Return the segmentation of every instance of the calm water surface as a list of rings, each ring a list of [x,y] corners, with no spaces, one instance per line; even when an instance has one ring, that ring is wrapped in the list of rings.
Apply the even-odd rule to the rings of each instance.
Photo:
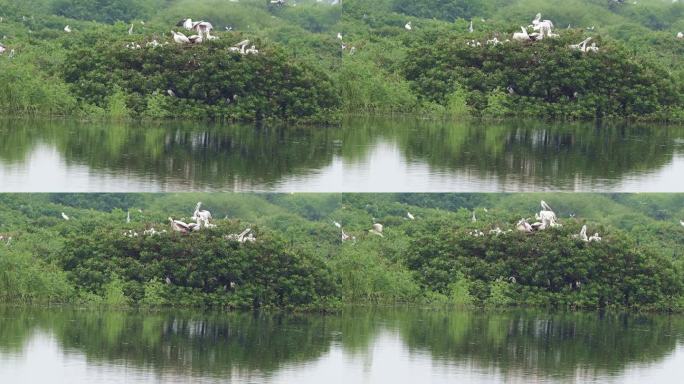
[[[625,125],[599,127],[585,124],[551,124],[539,122],[473,123],[451,123],[393,119],[354,119],[334,128],[260,127],[240,125],[216,126],[169,123],[162,125],[129,126],[94,123],[0,121],[0,192],[50,191],[55,192],[233,191],[326,192],[423,192],[550,191],[684,192],[684,127]]]
[[[42,382],[59,383],[186,383],[241,382],[294,383],[408,383],[501,382],[524,383],[608,382],[621,383],[679,383],[684,374],[684,317],[653,315],[623,315],[611,314],[520,312],[493,313],[396,309],[351,309],[335,315],[279,315],[183,312],[142,313],[134,312],[101,312],[89,310],[0,308],[0,383]]]

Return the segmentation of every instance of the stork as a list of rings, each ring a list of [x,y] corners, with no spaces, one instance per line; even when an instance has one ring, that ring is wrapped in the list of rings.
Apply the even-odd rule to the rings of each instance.
[[[410,213],[411,212],[407,212],[407,218],[411,220],[415,220],[415,216]]]
[[[404,25],[406,26],[404,26],[406,30],[411,31],[412,29],[411,21],[409,21]]]
[[[71,33],[72,31],[72,30],[69,25],[67,25],[64,27],[64,31],[68,33]]]
[[[63,212],[62,211],[61,215],[64,220],[68,221],[70,220],[69,216],[68,216]]]

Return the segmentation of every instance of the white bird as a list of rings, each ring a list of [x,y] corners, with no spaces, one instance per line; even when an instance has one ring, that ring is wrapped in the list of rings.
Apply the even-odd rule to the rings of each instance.
[[[578,238],[583,241],[586,242],[590,241],[589,240],[586,233],[587,231],[587,226],[585,225],[583,225],[579,234],[573,235],[574,238]]]
[[[680,220],[680,224],[684,227],[684,221]]]
[[[211,35],[209,30],[208,32],[207,30],[205,37],[206,39],[210,41],[214,40],[218,40],[220,38],[217,36]]]
[[[409,30],[413,30],[412,29],[411,21],[408,21],[405,25],[405,29],[411,31]]]
[[[130,223],[131,222],[130,211],[131,210],[127,211],[127,214],[126,223]]]
[[[260,52],[254,47],[256,46],[252,45],[251,48],[245,50],[245,53],[248,54],[257,54]]]
[[[170,285],[172,282],[170,278],[170,277],[167,276],[165,279],[165,283],[168,285]]]
[[[337,34],[337,39],[341,41],[343,40],[343,37],[341,33],[339,31]]]
[[[528,223],[526,219],[521,219],[516,225],[517,230],[527,233],[531,233],[534,231],[533,230],[532,226]]]
[[[209,22],[203,21],[201,21],[194,24],[192,29],[196,30],[199,33],[205,33],[210,31],[213,30],[213,25]]]
[[[414,214],[413,216],[410,212],[407,212],[407,218],[411,220],[415,220]]]
[[[200,35],[192,35],[188,37],[188,40],[193,44],[201,44],[203,41],[203,35],[201,31],[199,34]]]
[[[168,89],[167,92],[168,95],[172,97],[175,97],[176,95],[174,91],[170,89]]]
[[[473,210],[472,215],[471,221],[474,222],[476,222],[477,221],[475,213],[475,210]]]
[[[333,224],[338,228],[342,228],[341,224],[339,222],[335,221],[333,221]]]
[[[204,210],[200,210],[202,204],[203,203],[199,202],[196,204],[196,208],[193,214],[192,218],[196,220],[197,221],[198,219],[206,223],[208,223],[212,218],[210,211]]]
[[[593,233],[595,234],[588,238],[588,242],[599,242],[603,239],[599,236],[599,233]]]
[[[128,34],[130,35],[134,34],[133,33],[134,24],[131,24],[130,28],[128,30]]]
[[[341,233],[341,241],[343,242],[350,239],[351,237],[342,230]]]
[[[521,26],[521,31],[523,32],[515,32],[513,35],[512,39],[518,41],[527,41],[531,40],[531,39],[525,28]]]
[[[0,54],[4,53],[6,50],[6,48],[2,45],[0,43]]]
[[[191,42],[190,41],[187,36],[182,33],[173,31],[170,32],[173,34],[173,38],[174,42],[181,44],[188,44]]]
[[[68,33],[71,33],[72,31],[72,30],[69,25],[67,25],[64,27],[64,31]]]
[[[190,226],[186,223],[182,221],[178,220],[175,220],[170,217],[168,218],[171,224],[171,228],[173,231],[186,234],[187,233],[191,230]]]
[[[582,52],[586,52],[586,45],[590,40],[591,42],[592,37],[589,37],[577,44],[575,44],[569,45],[569,48],[581,51]]]
[[[676,36],[678,40],[679,39],[684,39],[684,32],[678,32]]]
[[[68,216],[63,212],[62,211],[61,215],[63,219],[68,221],[69,220],[70,220],[69,216]]]
[[[383,225],[379,223],[374,223],[371,230],[368,231],[372,234],[373,234],[377,235],[381,237],[384,237],[383,233],[382,235],[383,229]]]
[[[474,31],[473,25],[473,21],[471,19],[468,30],[470,32],[468,33],[473,33]]]

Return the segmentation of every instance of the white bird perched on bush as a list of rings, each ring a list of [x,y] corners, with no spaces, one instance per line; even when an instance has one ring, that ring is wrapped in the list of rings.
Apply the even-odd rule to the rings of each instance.
[[[64,31],[68,33],[71,33],[72,31],[72,30],[69,25],[67,25],[64,27]]]
[[[595,234],[588,238],[588,242],[599,242],[603,239],[599,236],[599,233],[593,233]]]
[[[211,213],[209,211],[205,210],[200,210],[202,204],[203,203],[199,202],[196,204],[196,208],[194,212],[192,217],[195,221],[199,219],[207,223],[212,219]]]
[[[573,235],[574,238],[578,238],[583,241],[586,242],[590,241],[589,240],[586,233],[587,231],[587,226],[585,225],[583,225],[579,234],[577,234]]]
[[[680,224],[684,227],[684,221],[680,220]]]
[[[379,223],[374,223],[371,230],[368,231],[372,234],[374,234],[383,237],[385,236],[382,234],[383,230],[383,225]]]
[[[411,31],[409,30],[413,30],[412,29],[411,21],[408,21],[405,25],[405,29]]]
[[[69,220],[70,220],[69,216],[68,216],[63,212],[62,211],[61,215],[63,219],[68,221]]]
[[[531,39],[525,28],[521,26],[521,31],[523,32],[515,32],[513,35],[512,39],[518,41],[527,41],[531,40]]]
[[[337,39],[339,40],[343,40],[343,37],[341,33],[339,31],[337,34]]]
[[[337,228],[341,228],[342,227],[340,223],[336,221],[333,221],[333,223]]]
[[[169,222],[170,220],[172,230],[176,232],[183,233],[187,233],[191,230],[189,225],[186,223],[182,221],[178,220],[174,220],[173,218],[169,217]]]
[[[181,44],[190,44],[190,41],[187,36],[182,33],[173,31],[170,32],[173,34],[173,38],[174,42]]]
[[[684,39],[684,32],[678,32],[676,36],[679,39]]]
[[[407,218],[411,220],[415,220],[415,216],[410,213],[411,212],[407,212]]]
[[[131,35],[133,34],[134,24],[131,24],[130,28],[128,30],[128,34]]]
[[[468,31],[469,33],[473,33],[474,31],[473,25],[473,21],[471,19],[470,21],[470,25],[469,23]]]

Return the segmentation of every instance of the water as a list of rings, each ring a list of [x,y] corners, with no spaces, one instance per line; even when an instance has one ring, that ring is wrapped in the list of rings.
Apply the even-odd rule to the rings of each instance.
[[[175,311],[151,313],[58,309],[0,308],[0,382],[103,383],[179,383],[230,382],[307,383],[365,383],[542,382],[635,382],[679,383],[684,374],[684,317],[659,315],[603,315],[592,313],[548,313],[529,311],[494,313],[435,310],[387,309],[350,309],[335,315],[271,315],[248,313],[208,313]]]
[[[451,123],[395,119],[352,119],[337,127],[257,127],[249,125],[213,126],[205,124],[167,123],[160,125],[116,125],[100,123],[1,121],[0,129],[0,192],[143,192],[184,191],[372,192],[501,192],[505,191],[684,192],[684,127],[621,125],[601,127],[584,124],[553,124],[537,122],[473,123]]]

